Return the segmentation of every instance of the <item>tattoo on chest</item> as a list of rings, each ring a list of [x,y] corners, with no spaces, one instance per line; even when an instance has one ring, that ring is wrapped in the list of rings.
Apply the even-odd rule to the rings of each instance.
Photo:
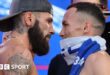
[[[31,71],[31,67],[32,65],[30,61],[32,60],[27,59],[28,57],[27,58],[22,56],[21,54],[17,54],[13,56],[8,59],[9,67],[10,65],[10,70],[7,70],[6,74],[7,72],[8,74],[9,75],[29,75]]]

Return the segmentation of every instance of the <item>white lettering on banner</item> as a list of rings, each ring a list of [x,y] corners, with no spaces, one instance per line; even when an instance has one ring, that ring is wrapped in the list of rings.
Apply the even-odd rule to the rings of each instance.
[[[76,64],[82,65],[84,62],[84,58],[80,59],[80,58],[81,57],[77,56],[74,61],[74,65],[78,65]]]
[[[77,65],[80,59],[80,58],[81,57],[77,56],[74,61],[74,65]]]
[[[79,61],[79,65],[82,65],[84,62],[84,58],[83,58]]]
[[[3,70],[3,64],[0,64],[0,70]]]
[[[29,65],[23,65],[11,64],[12,65],[8,64],[0,64],[0,70],[4,70],[17,69],[29,69]]]

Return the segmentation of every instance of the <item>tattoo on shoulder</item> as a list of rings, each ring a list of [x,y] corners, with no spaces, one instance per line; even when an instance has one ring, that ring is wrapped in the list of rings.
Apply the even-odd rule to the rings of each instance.
[[[13,56],[8,59],[8,63],[10,64],[10,70],[7,70],[8,75],[29,75],[30,74],[32,63],[31,65],[31,60],[27,59],[20,54],[17,54]]]

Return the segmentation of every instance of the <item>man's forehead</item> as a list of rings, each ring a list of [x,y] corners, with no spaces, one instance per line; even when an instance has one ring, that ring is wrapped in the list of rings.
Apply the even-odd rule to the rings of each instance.
[[[100,3],[99,0],[72,0],[72,3],[84,2],[87,2],[99,4]]]
[[[67,17],[68,15],[68,17],[73,15],[77,12],[77,8],[73,7],[69,9],[68,9],[65,15]]]
[[[76,18],[77,14],[77,8],[73,7],[69,9],[68,9],[64,16],[63,21],[65,21],[66,22],[71,20],[69,19],[73,19]]]

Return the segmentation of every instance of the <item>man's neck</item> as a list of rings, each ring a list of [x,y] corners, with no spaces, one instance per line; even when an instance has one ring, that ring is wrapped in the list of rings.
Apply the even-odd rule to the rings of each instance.
[[[28,33],[23,33],[21,34],[17,32],[13,31],[11,35],[10,34],[10,39],[14,41],[12,42],[20,45],[23,47],[29,49],[27,50],[31,50],[31,47],[29,46],[31,46],[29,42],[28,35]]]
[[[11,32],[13,33],[9,36],[12,37],[10,39],[14,40],[14,43],[16,43],[20,45],[25,48],[31,52],[33,59],[35,54],[32,52],[32,47],[30,43],[29,42],[28,33],[22,33],[22,34],[15,32]]]

